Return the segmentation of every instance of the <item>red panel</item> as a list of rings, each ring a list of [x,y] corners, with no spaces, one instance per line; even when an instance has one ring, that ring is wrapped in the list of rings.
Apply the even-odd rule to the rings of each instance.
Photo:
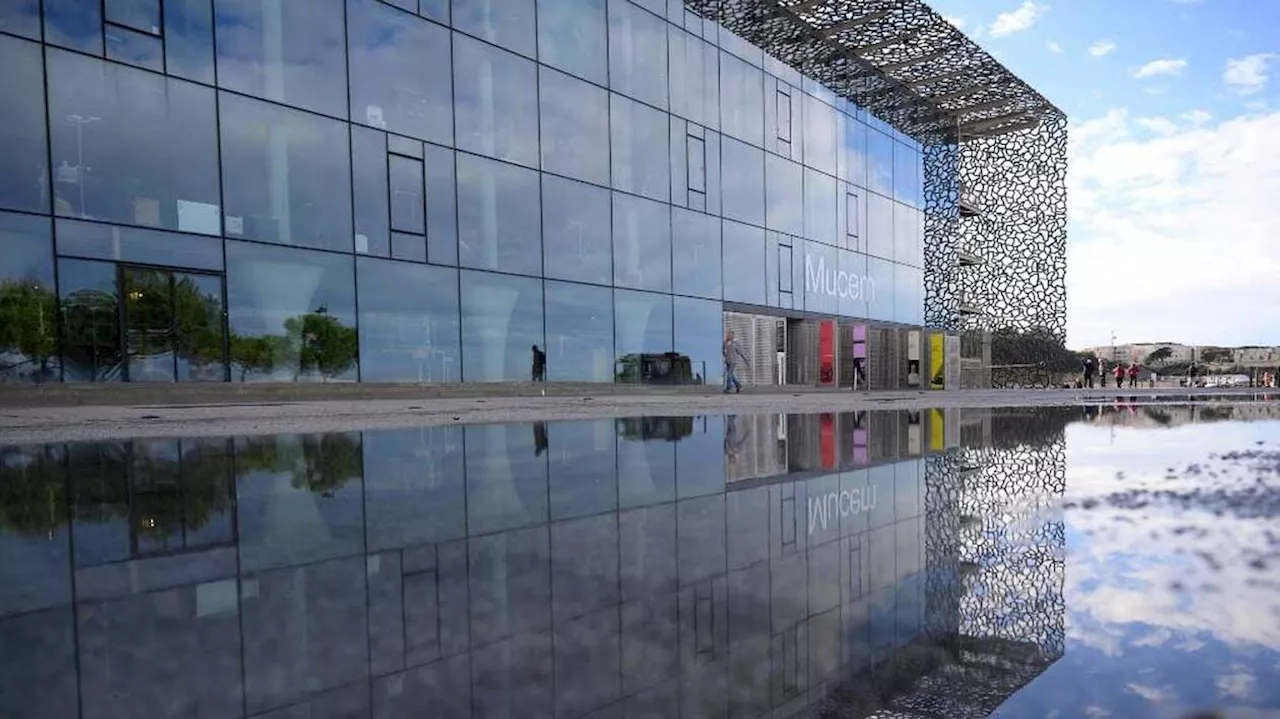
[[[819,347],[820,369],[819,378],[820,384],[827,385],[833,384],[835,380],[835,321],[828,320],[820,322],[819,329]]]
[[[832,413],[820,414],[820,448],[822,467],[826,469],[834,469],[836,465],[836,446],[835,425]]]

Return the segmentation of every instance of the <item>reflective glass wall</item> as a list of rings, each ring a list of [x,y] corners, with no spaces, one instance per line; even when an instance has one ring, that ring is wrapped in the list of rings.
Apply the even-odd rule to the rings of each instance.
[[[919,146],[714,24],[687,13],[677,0],[23,0],[0,7],[0,61],[6,69],[6,102],[0,110],[0,336],[0,377],[12,381],[489,381],[529,379],[534,345],[546,352],[546,379],[589,381],[718,381],[722,302],[918,325],[922,319],[921,158]],[[677,369],[660,376],[643,369],[655,355]]]

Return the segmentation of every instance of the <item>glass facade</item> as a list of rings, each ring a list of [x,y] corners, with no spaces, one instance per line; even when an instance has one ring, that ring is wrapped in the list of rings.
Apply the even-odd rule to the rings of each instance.
[[[647,368],[655,356],[688,364],[678,381],[719,381],[723,302],[765,314],[861,319],[890,326],[919,326],[923,315],[922,166],[920,145],[672,0],[318,0],[301,7],[283,0],[23,0],[0,10],[0,51],[9,98],[0,114],[0,380],[16,382],[164,381],[508,381],[529,379],[534,345],[547,352],[547,379],[558,381],[657,381]]]

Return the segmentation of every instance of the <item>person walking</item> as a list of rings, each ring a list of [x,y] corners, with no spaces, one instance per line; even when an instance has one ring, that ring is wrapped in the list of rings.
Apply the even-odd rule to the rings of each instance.
[[[736,376],[737,363],[740,359],[749,370],[750,364],[735,338],[735,333],[729,330],[726,335],[722,348],[725,376],[725,384],[723,392],[728,394],[731,390],[735,393],[741,393],[741,385]]]
[[[546,354],[536,344],[532,346],[532,382],[545,382],[546,360]]]
[[[1122,388],[1123,386],[1124,380],[1126,373],[1124,365],[1121,363],[1117,362],[1114,369],[1114,376],[1116,384],[1116,388]]]
[[[1087,388],[1094,388],[1094,378],[1098,370],[1098,360],[1093,356],[1088,356],[1083,361],[1084,386]]]
[[[1140,367],[1136,361],[1131,363],[1128,369],[1129,387],[1132,388],[1136,388],[1138,378],[1140,371]]]

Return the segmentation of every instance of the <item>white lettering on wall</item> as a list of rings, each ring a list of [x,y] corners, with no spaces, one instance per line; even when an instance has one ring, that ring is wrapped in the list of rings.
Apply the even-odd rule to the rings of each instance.
[[[806,252],[805,257],[805,288],[807,293],[826,294],[844,299],[862,300],[870,303],[875,301],[875,281],[867,275],[861,275],[826,267],[825,258],[819,257],[815,265],[812,255]]]
[[[876,502],[875,485],[864,490],[859,489],[836,491],[808,499],[809,521],[809,535],[819,528],[825,530],[832,519],[838,520],[859,513],[869,513],[874,509]]]

